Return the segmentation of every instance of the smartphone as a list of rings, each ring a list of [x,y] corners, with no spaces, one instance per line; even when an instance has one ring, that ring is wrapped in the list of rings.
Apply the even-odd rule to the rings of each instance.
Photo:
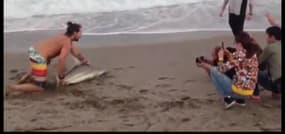
[[[221,46],[223,50],[224,48],[224,42],[222,40]]]

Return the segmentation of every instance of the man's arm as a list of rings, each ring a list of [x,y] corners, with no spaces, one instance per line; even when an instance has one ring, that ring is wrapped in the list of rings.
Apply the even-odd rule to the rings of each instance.
[[[86,58],[82,55],[79,49],[80,48],[75,47],[77,46],[72,45],[71,50],[71,54],[75,57],[82,63],[83,63],[83,64],[88,62]]]
[[[225,9],[229,1],[230,0],[224,0],[224,3],[223,4],[219,15],[221,16],[219,17],[222,17]]]
[[[249,15],[252,16],[253,14],[253,0],[249,0]]]
[[[280,27],[276,22],[274,18],[268,13],[266,15],[267,21],[271,24],[269,25]]]
[[[65,75],[64,72],[65,74],[65,62],[68,55],[71,49],[71,42],[67,41],[65,41],[62,48],[59,56],[58,65],[58,74],[61,79],[63,79]]]
[[[250,20],[252,18],[253,14],[253,0],[249,0],[249,5],[248,3],[249,9],[249,11],[246,17],[247,20]]]

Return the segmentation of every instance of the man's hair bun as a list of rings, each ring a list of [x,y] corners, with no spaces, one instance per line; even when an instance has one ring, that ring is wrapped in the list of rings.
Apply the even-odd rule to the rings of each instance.
[[[70,22],[69,20],[66,24],[69,26],[73,25],[72,24],[71,20]]]

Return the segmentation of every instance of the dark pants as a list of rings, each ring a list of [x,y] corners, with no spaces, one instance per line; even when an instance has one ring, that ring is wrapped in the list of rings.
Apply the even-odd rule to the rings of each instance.
[[[243,30],[245,18],[245,15],[237,15],[230,13],[229,16],[229,24],[234,35],[235,36],[240,32],[244,31]]]
[[[230,13],[229,16],[229,24],[231,28],[234,35],[235,37],[239,32],[243,31],[244,24],[246,13],[247,5],[248,1],[246,0],[242,0],[241,8],[240,13],[241,14],[237,15]]]
[[[258,87],[258,84],[265,88],[266,89],[273,92],[274,93],[280,93],[281,91],[281,78],[278,79],[274,81],[272,81],[270,77],[266,71],[259,71],[258,76],[258,82],[254,91],[253,95],[258,96],[260,93],[260,91]]]

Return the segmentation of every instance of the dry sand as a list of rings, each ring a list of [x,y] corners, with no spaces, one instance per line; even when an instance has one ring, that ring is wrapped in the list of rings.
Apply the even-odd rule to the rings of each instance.
[[[82,50],[89,58],[95,68],[108,70],[109,72],[106,76],[76,85],[59,89],[52,89],[43,93],[23,94],[5,97],[4,102],[4,131],[272,131],[281,131],[281,101],[272,99],[269,92],[265,91],[261,93],[262,98],[262,102],[258,103],[248,100],[246,107],[235,106],[229,110],[225,110],[224,106],[213,85],[203,70],[195,66],[194,62],[195,56],[205,55],[210,57],[210,50],[222,40],[229,46],[233,41],[231,32],[217,37],[210,37],[206,39],[192,39],[160,44],[94,48],[90,48]],[[14,83],[17,78],[21,73],[26,72],[29,67],[27,60],[27,53],[19,53],[5,52],[5,85]],[[264,48],[265,45],[264,32],[259,33],[251,33]],[[55,60],[50,67],[49,82],[54,82],[54,74]]]

